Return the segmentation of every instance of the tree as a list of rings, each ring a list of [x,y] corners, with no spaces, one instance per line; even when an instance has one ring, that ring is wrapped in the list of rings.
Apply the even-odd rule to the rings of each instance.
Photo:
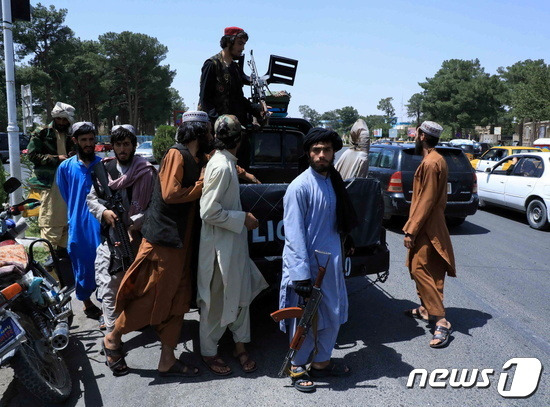
[[[332,110],[323,113],[320,118],[320,123],[322,120],[326,126],[327,127],[332,129],[333,130],[338,132],[340,128],[341,124],[340,117],[337,111],[338,110]]]
[[[311,108],[307,105],[300,105],[298,109],[303,118],[307,120],[315,127],[318,127],[321,116],[317,111]]]
[[[160,164],[162,159],[169,148],[174,145],[177,128],[174,126],[164,125],[160,125],[156,130],[155,136],[152,143],[153,149],[153,154],[156,161]]]
[[[414,117],[416,118],[415,122],[417,127],[421,124],[422,110],[422,105],[424,98],[423,93],[416,93],[411,96],[406,106],[407,108],[407,115],[410,117]]]
[[[338,114],[340,121],[340,131],[348,133],[353,125],[359,117],[358,111],[354,107],[350,106],[347,106],[340,109],[337,109],[336,112]]]
[[[443,61],[442,68],[431,78],[427,78],[425,82],[419,84],[424,90],[424,100],[422,104],[424,112],[428,119],[434,120],[450,126],[454,135],[456,131],[471,130],[477,125],[485,126],[496,123],[500,114],[503,112],[502,101],[504,89],[502,84],[497,76],[486,74],[477,59],[469,61],[456,59]]]
[[[393,126],[396,123],[395,110],[391,102],[392,102],[393,98],[391,97],[387,97],[389,98],[384,98],[380,100],[377,106],[377,109],[384,112],[385,114],[385,122]]]
[[[382,133],[389,136],[389,130],[391,126],[387,121],[386,116],[378,115],[368,115],[364,117],[360,117],[366,122],[372,136],[374,129],[382,129]]]

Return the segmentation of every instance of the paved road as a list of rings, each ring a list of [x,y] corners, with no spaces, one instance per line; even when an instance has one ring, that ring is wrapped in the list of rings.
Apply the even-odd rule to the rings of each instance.
[[[275,377],[287,346],[285,338],[267,318],[265,309],[254,321],[252,353],[261,365],[257,372],[245,376],[230,357],[231,347],[227,341],[220,351],[230,361],[235,374],[228,378],[219,378],[205,371],[200,377],[191,380],[159,379],[155,370],[160,348],[154,334],[148,331],[126,336],[127,360],[134,371],[124,378],[113,378],[98,352],[98,342],[103,335],[77,311],[70,347],[65,353],[74,381],[74,391],[66,406],[209,406],[223,403],[228,406],[302,405],[311,406],[418,406],[437,405],[460,406],[550,406],[549,376],[550,346],[547,335],[550,318],[548,295],[550,288],[550,260],[548,256],[550,233],[530,229],[521,215],[497,211],[480,211],[451,233],[458,265],[458,278],[448,280],[446,291],[447,316],[454,326],[453,340],[447,349],[429,349],[430,334],[425,326],[403,316],[402,310],[415,306],[415,291],[404,265],[405,251],[398,227],[388,230],[388,241],[392,255],[390,277],[386,283],[370,286],[367,279],[349,280],[350,315],[348,323],[343,327],[334,356],[342,359],[354,370],[352,377],[321,383],[315,394],[300,394],[289,386],[289,380]],[[546,369],[535,394],[527,399],[507,399],[498,394],[497,384],[505,362],[514,357],[538,358]],[[454,369],[494,369],[489,388],[420,388],[417,380],[414,388],[406,388],[409,375],[414,368],[423,368],[430,372],[437,368]],[[13,406],[40,405],[40,401],[25,394],[12,379],[13,375],[9,368],[0,371],[0,391],[4,393],[0,405]],[[190,313],[186,317],[179,352],[187,359],[199,365],[198,358],[188,352],[198,348],[198,314]]]

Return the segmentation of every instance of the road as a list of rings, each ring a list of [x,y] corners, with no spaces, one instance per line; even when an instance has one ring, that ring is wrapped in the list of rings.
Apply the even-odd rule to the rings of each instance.
[[[192,379],[166,379],[158,377],[155,370],[160,352],[159,342],[151,331],[127,335],[124,339],[129,353],[127,360],[133,371],[127,377],[113,378],[98,350],[102,334],[95,329],[95,323],[84,318],[78,307],[70,346],[65,353],[74,381],[73,394],[65,406],[209,406],[221,404],[228,406],[264,406],[279,405],[330,406],[541,406],[550,405],[549,375],[550,345],[547,336],[550,314],[548,295],[550,291],[550,260],[548,253],[550,233],[530,229],[523,217],[507,211],[480,211],[451,233],[456,257],[458,278],[447,279],[445,298],[449,319],[454,329],[449,347],[445,349],[432,349],[427,346],[431,336],[424,324],[405,317],[401,312],[416,305],[415,290],[404,264],[405,250],[402,244],[403,237],[398,228],[388,229],[388,242],[391,252],[391,267],[388,282],[370,286],[369,279],[357,278],[349,281],[350,314],[348,323],[342,327],[334,357],[344,360],[353,370],[353,376],[319,383],[315,394],[301,394],[289,386],[290,380],[277,378],[277,371],[286,350],[286,339],[268,319],[266,309],[254,319],[251,352],[260,365],[257,372],[245,376],[231,357],[231,343],[225,342],[220,352],[230,363],[236,374],[222,379],[202,369],[202,376]],[[505,362],[518,357],[539,359],[544,368],[537,391],[527,399],[503,398],[496,388]],[[455,388],[420,388],[417,379],[412,389],[406,386],[412,369],[425,369],[429,373],[439,369],[493,369],[489,387]],[[0,391],[4,393],[0,406],[41,406],[40,401],[31,397],[14,382],[11,369],[1,369],[0,374]],[[198,348],[198,314],[194,312],[187,315],[177,353],[183,352],[184,359],[200,366],[198,356],[188,353]]]

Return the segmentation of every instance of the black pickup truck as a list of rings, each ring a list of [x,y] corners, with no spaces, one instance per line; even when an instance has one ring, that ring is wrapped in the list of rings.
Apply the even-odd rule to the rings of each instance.
[[[243,210],[252,212],[260,222],[259,228],[249,232],[249,240],[250,256],[255,262],[270,285],[271,289],[278,290],[282,271],[282,251],[284,246],[283,197],[288,185],[298,174],[298,161],[303,151],[303,137],[312,126],[307,120],[292,118],[271,118],[268,125],[259,130],[252,130],[239,154],[239,163],[261,181],[262,185],[250,184],[241,184],[241,199]],[[360,221],[352,233],[356,249],[354,255],[345,260],[345,272],[347,277],[378,274],[380,281],[385,281],[389,270],[389,252],[386,242],[386,232],[382,225],[384,209],[381,189],[379,181],[373,178],[355,178],[347,181],[347,188]]]

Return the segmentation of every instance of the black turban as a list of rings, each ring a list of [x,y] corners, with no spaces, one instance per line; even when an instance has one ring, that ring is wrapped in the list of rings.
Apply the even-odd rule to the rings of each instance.
[[[316,127],[309,130],[307,134],[304,138],[303,145],[304,151],[307,153],[312,145],[319,142],[324,142],[328,141],[332,142],[333,148],[335,152],[339,151],[343,147],[343,143],[339,135],[333,130]]]

